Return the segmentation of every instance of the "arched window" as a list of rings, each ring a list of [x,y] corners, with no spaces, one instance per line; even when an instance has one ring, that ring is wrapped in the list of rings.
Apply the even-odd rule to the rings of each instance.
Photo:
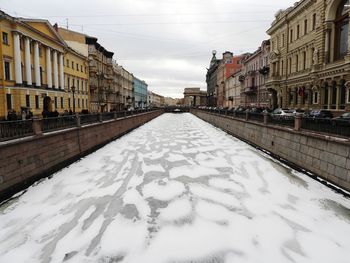
[[[348,44],[348,35],[349,21],[350,1],[348,0],[343,0],[338,7],[337,14],[335,22],[335,58],[337,59],[341,59],[347,54]]]

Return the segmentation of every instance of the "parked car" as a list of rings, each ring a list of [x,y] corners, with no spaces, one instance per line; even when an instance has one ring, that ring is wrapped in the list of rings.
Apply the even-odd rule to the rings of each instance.
[[[278,118],[286,118],[293,117],[295,116],[294,111],[295,110],[287,109],[278,108],[274,110],[271,114],[272,117],[277,119]]]
[[[304,116],[302,117],[306,116],[306,114],[305,110],[297,109],[295,109],[293,110],[294,116],[299,115]]]
[[[307,116],[307,117],[312,118],[320,118],[329,119],[333,118],[333,115],[331,111],[327,110],[312,110]]]
[[[346,112],[348,113],[345,113],[338,117],[336,117],[331,120],[331,124],[334,126],[346,126],[350,127],[350,112]]]

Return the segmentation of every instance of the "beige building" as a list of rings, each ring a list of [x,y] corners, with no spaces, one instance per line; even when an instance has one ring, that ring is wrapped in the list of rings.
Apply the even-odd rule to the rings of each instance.
[[[243,71],[239,71],[229,77],[225,82],[225,107],[231,108],[236,107],[243,105],[244,101],[243,102],[244,96],[243,97],[244,87],[244,73]]]
[[[250,107],[270,107],[269,94],[266,87],[266,82],[268,78],[269,68],[269,63],[268,59],[270,52],[270,40],[264,40],[261,45],[254,53],[247,55],[243,62],[244,76],[244,99],[243,106]]]
[[[133,105],[134,98],[133,93],[133,74],[131,73],[121,66],[120,67],[121,76],[122,96],[122,104],[124,107],[124,109],[128,109],[132,107]]]
[[[319,0],[303,0],[298,2],[292,7],[278,13],[271,27],[267,32],[271,37],[270,73],[267,85],[273,99],[274,106],[307,109],[328,109],[339,113],[345,110],[350,110],[350,78],[349,73],[350,67],[349,18],[350,5],[348,0],[331,0],[327,1]]]
[[[165,102],[164,98],[165,97],[148,90],[148,106],[151,107],[163,107]]]
[[[207,92],[205,91],[200,90],[200,88],[185,88],[184,91],[184,105],[187,106],[195,106],[193,107],[200,106],[205,106],[207,102]]]

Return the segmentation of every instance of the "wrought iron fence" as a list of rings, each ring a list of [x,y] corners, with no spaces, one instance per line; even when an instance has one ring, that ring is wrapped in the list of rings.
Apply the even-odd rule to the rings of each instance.
[[[103,113],[102,116],[102,120],[105,121],[114,119],[114,112],[105,112],[107,113]]]
[[[277,125],[287,126],[293,128],[294,128],[295,124],[295,117],[293,116],[276,116],[270,115],[269,118],[268,123],[274,124]]]
[[[84,114],[86,115],[81,115],[80,117],[80,121],[81,125],[85,125],[99,122],[99,114]]]
[[[244,112],[235,112],[235,117],[243,119],[247,118],[246,117],[246,113]]]
[[[33,135],[34,133],[32,126],[33,128],[33,120],[22,120],[18,121],[8,121],[0,122],[0,141],[4,141],[23,137]]]
[[[345,122],[341,123],[334,120],[329,119],[313,118],[308,118],[304,117],[302,120],[302,124],[301,128],[305,130],[315,131],[324,133],[350,137],[350,123]]]
[[[249,120],[251,120],[259,122],[264,122],[264,115],[261,113],[249,113]]]
[[[52,118],[44,118],[42,121],[42,131],[45,132],[58,130],[65,129],[78,126],[77,125],[77,117],[74,115],[70,115],[68,116],[64,116]]]

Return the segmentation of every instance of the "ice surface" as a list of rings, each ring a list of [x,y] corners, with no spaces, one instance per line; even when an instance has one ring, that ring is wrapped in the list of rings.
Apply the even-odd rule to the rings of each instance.
[[[213,127],[190,114],[165,114],[55,174],[28,189],[25,193],[0,206],[0,262],[32,262],[165,263],[254,263],[287,262],[348,263],[350,247],[350,200],[304,175],[276,162],[261,152]]]

